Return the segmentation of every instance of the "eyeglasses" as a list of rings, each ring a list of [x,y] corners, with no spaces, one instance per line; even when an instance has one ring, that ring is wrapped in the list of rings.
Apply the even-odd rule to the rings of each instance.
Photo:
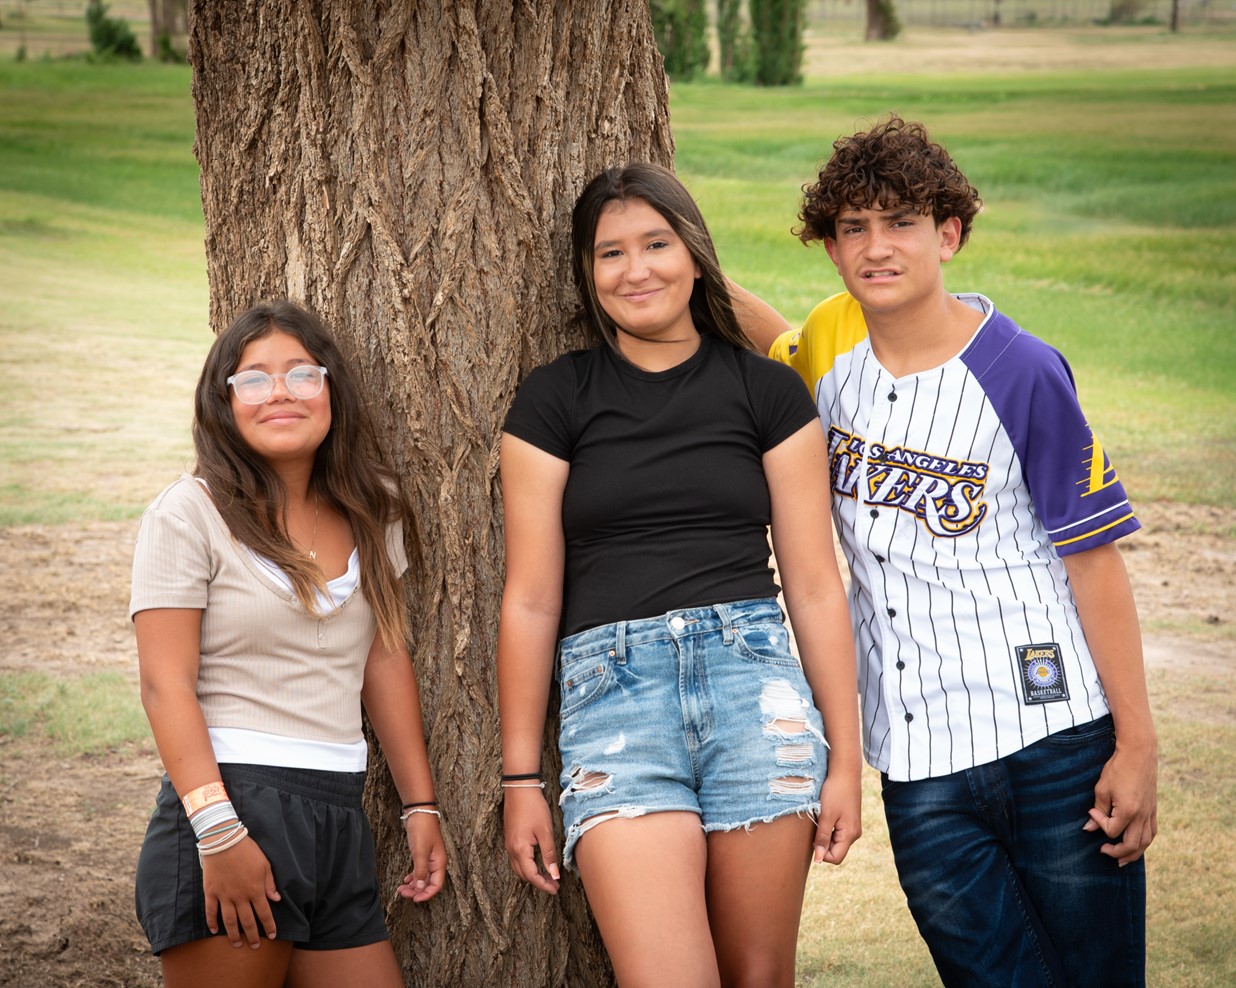
[[[263,404],[273,395],[276,380],[281,379],[288,394],[294,398],[302,400],[312,399],[321,393],[328,368],[321,366],[299,365],[285,373],[271,375],[258,370],[249,370],[227,377],[226,384],[232,386],[239,401],[246,404]]]

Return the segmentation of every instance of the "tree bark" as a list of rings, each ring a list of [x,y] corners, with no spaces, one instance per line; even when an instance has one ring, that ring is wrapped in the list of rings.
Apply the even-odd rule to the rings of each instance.
[[[468,2],[335,0],[193,0],[189,20],[212,325],[218,331],[240,310],[262,297],[291,297],[320,312],[358,367],[379,434],[381,453],[404,477],[417,520],[424,572],[410,589],[413,647],[450,860],[447,888],[427,906],[413,907],[392,894],[408,863],[394,793],[380,756],[372,758],[367,802],[379,847],[379,865],[392,935],[409,985],[590,986],[613,981],[577,879],[568,877],[556,899],[535,893],[512,876],[503,850],[494,656],[503,564],[496,448],[504,415],[518,382],[530,368],[581,342],[569,265],[569,212],[582,185],[601,168],[630,160],[672,161],[667,88],[650,27],[647,0],[472,0]],[[553,798],[556,745],[551,737],[544,759]]]

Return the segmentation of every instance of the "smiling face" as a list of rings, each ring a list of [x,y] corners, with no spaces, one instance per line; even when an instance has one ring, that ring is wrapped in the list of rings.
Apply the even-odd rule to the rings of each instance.
[[[689,308],[694,285],[701,272],[686,245],[663,215],[640,199],[610,200],[601,210],[593,240],[592,273],[597,299],[606,313],[619,327],[618,346],[624,349],[624,334],[645,341],[670,342],[694,339],[698,336]]]
[[[231,408],[239,434],[248,446],[270,464],[287,464],[302,460],[311,462],[331,426],[330,381],[328,376],[320,394],[311,399],[297,399],[288,392],[282,378],[276,379],[273,392],[264,403],[253,405],[241,402],[231,388]],[[299,340],[283,332],[276,331],[247,343],[232,373],[258,369],[270,374],[282,374],[299,365],[319,365]]]
[[[867,313],[884,315],[911,310],[922,303],[934,301],[944,293],[942,263],[949,261],[959,248],[961,223],[954,217],[937,224],[930,213],[924,214],[907,207],[877,208],[844,208],[835,219],[835,238],[825,237],[825,247],[849,290]]]

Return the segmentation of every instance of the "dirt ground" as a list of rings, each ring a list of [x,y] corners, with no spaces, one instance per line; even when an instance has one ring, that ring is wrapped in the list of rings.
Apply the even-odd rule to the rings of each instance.
[[[158,968],[132,915],[132,880],[135,858],[162,769],[151,746],[136,746],[92,756],[63,757],[45,739],[0,737],[0,985],[16,988],[69,988],[73,986],[142,988],[159,985]],[[115,669],[136,680],[136,663],[127,608],[130,554],[135,522],[50,527],[32,526],[0,530],[0,671],[35,670],[62,678]],[[1230,675],[1236,667],[1236,647],[1228,627],[1236,578],[1236,510],[1151,504],[1140,507],[1145,530],[1126,541],[1126,556],[1144,622],[1149,628],[1187,625],[1187,633],[1150,630],[1146,637],[1150,669],[1170,668],[1201,676]]]

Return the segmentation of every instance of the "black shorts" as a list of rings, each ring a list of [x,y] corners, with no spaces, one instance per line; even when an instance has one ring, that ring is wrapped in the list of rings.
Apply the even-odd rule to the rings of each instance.
[[[268,859],[282,900],[270,902],[279,940],[292,941],[297,948],[315,950],[353,948],[388,939],[377,877],[372,833],[361,803],[365,774],[316,771],[242,764],[222,764],[219,771],[238,816]],[[135,893],[137,915],[156,955],[165,949],[212,935],[206,925],[204,893],[195,835],[176,793],[165,774],[139,857]]]

